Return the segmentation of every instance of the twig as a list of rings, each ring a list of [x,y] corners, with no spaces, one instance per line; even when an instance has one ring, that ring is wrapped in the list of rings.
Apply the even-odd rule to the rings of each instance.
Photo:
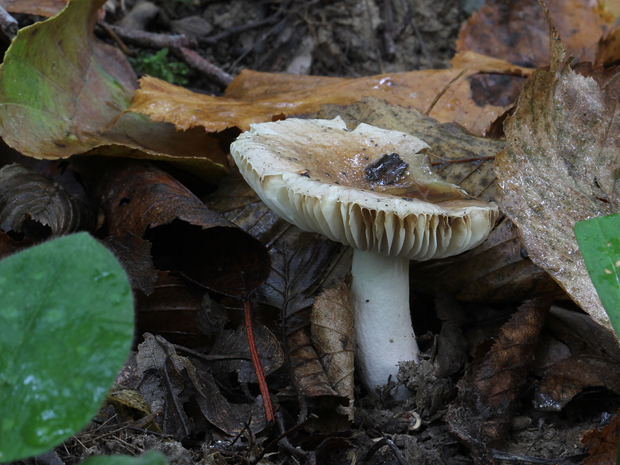
[[[138,30],[134,30],[115,25],[106,24],[107,28],[111,30],[121,39],[127,43],[136,45],[141,47],[157,49],[169,48],[192,47],[192,42],[184,35],[159,34]]]
[[[385,69],[382,57],[381,51],[377,43],[376,38],[373,33],[373,40],[378,58],[380,69],[381,74],[385,74]],[[366,11],[368,19],[369,30],[372,30],[372,16],[370,7],[369,0],[365,0]]]
[[[392,7],[391,0],[383,0],[383,10],[384,22],[385,26],[383,31],[384,45],[387,59],[390,61],[394,59],[396,51],[396,48],[394,38],[394,23]]]
[[[7,38],[11,41],[14,39],[17,34],[19,28],[18,23],[5,9],[0,6],[0,28]]]
[[[269,426],[275,422],[274,413],[272,403],[259,355],[256,347],[252,324],[250,304],[248,300],[243,300],[244,308],[246,329],[248,342],[261,394],[265,411],[266,422]]]
[[[427,62],[429,69],[432,69],[433,67],[432,61],[425,44],[420,31],[414,18],[412,13],[410,20],[413,28],[419,41],[422,52]]]
[[[443,88],[437,95],[425,113],[426,116],[428,116],[438,101],[447,91],[452,85],[455,82],[464,74],[469,70],[465,69],[464,69]]]
[[[127,48],[127,47],[120,37],[109,27],[109,25],[103,22],[99,22],[98,25],[103,28],[108,35],[115,41],[121,50],[124,54],[131,57],[135,57],[136,53]]]
[[[210,361],[233,360],[241,359],[244,360],[250,360],[252,359],[244,355],[237,355],[233,354],[225,355],[207,355],[183,346],[175,344],[171,344],[175,349],[175,350],[184,352],[206,361],[212,362]]]
[[[234,77],[227,73],[204,58],[197,53],[185,47],[173,48],[173,50],[187,64],[224,87],[228,86],[233,81]]]
[[[306,420],[294,426],[288,430],[284,431],[268,444],[264,448],[262,451],[256,458],[253,462],[253,464],[257,464],[271,448],[290,435],[301,428],[304,427],[311,422],[319,418],[316,414],[311,414]],[[278,414],[279,419],[282,418]]]
[[[442,165],[449,164],[462,163],[480,161],[493,160],[495,159],[495,155],[491,156],[475,157],[462,159],[448,160],[433,162],[431,162],[431,165]]]

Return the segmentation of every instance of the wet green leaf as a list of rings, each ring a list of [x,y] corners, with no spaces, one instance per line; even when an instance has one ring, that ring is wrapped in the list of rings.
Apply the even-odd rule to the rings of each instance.
[[[575,235],[589,274],[604,307],[616,332],[620,336],[620,214],[612,214],[575,223]]]
[[[0,260],[0,462],[12,461],[42,453],[79,431],[96,413],[124,362],[131,346],[133,334],[133,303],[131,291],[125,272],[111,253],[85,232],[55,239]]]

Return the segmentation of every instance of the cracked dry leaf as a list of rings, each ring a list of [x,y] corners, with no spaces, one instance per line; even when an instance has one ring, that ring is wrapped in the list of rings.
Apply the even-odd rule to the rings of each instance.
[[[470,450],[476,464],[490,464],[495,463],[490,453],[490,448],[496,448],[508,432],[512,415],[517,403],[520,392],[527,382],[527,373],[530,365],[533,361],[542,328],[552,300],[546,297],[534,299],[523,304],[508,322],[503,326],[497,339],[487,354],[476,359],[468,368],[467,372],[457,385],[459,390],[458,398],[450,406],[445,419],[449,428]]]
[[[574,225],[577,221],[618,212],[620,205],[620,185],[618,181],[620,170],[620,122],[618,101],[608,96],[597,84],[595,80],[575,73],[564,58],[565,50],[554,31],[551,70],[537,70],[528,80],[519,99],[515,114],[507,120],[505,126],[507,146],[495,159],[501,210],[518,226],[522,241],[532,261],[547,271],[580,307],[596,321],[611,331],[612,327],[589,277],[573,232]]]
[[[340,283],[336,289],[325,289],[315,300],[310,318],[311,323],[312,341],[318,355],[332,386],[338,395],[349,399],[349,407],[339,407],[352,421],[353,415],[354,387],[354,318],[348,303],[349,297],[349,290],[345,284]]]
[[[26,167],[16,164],[3,166],[0,170],[0,228],[5,232],[11,232],[21,234],[30,239],[40,240],[63,235],[81,230],[91,231],[95,228],[96,216],[91,209],[68,193],[62,186],[55,182]]]
[[[494,201],[496,196],[495,179],[493,168],[493,158],[504,146],[503,142],[477,136],[454,124],[442,124],[414,108],[406,108],[370,96],[348,106],[332,105],[324,105],[315,117],[331,119],[339,115],[346,121],[349,129],[354,129],[360,122],[385,129],[403,132],[421,139],[430,146],[429,159],[435,171],[445,180],[462,188],[472,197],[486,201]]]

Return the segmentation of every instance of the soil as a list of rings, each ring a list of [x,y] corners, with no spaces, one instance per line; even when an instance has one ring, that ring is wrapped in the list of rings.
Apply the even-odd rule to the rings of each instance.
[[[265,1],[245,0],[153,0],[156,12],[143,21],[145,29],[152,32],[198,34],[212,35],[256,22],[263,22],[261,26],[228,36],[212,45],[202,45],[198,52],[233,77],[245,68],[268,72],[354,77],[448,66],[461,25],[477,2],[424,0],[322,0]],[[448,430],[442,419],[449,402],[455,398],[457,377],[441,379],[428,376],[417,387],[417,395],[403,403],[371,396],[359,387],[354,421],[350,426],[329,432],[308,428],[291,439],[291,448],[274,449],[263,457],[260,463],[389,464],[404,463],[433,465],[473,463],[470,453]],[[500,452],[495,453],[496,463],[581,463],[585,450],[578,440],[583,432],[607,424],[619,405],[617,397],[606,391],[593,391],[580,395],[561,411],[551,412],[534,409],[531,390],[523,394],[521,407],[512,420],[511,431]],[[110,433],[113,429],[101,419],[87,430],[37,461],[56,465],[76,463],[89,454],[135,453],[152,449],[161,450],[174,465],[197,463],[216,464],[252,462],[265,444],[276,436],[242,437],[235,441],[215,433],[181,443],[170,440],[161,441],[156,434],[125,430],[122,434]],[[185,88],[220,95],[224,88],[195,71],[189,71]],[[125,17],[120,0],[108,12],[107,20],[113,24]],[[418,374],[429,361],[419,366],[403,371],[404,381]],[[127,13],[135,7],[134,0],[124,0]],[[276,16],[281,4],[287,8]]]

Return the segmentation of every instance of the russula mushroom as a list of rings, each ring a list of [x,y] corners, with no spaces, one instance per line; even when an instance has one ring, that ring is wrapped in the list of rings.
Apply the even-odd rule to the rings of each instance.
[[[432,172],[425,153],[430,147],[420,139],[401,132],[381,129],[363,123],[350,132],[341,117],[330,120],[313,120],[293,119],[252,125],[251,130],[240,135],[231,146],[231,154],[245,179],[267,205],[283,218],[304,230],[317,232],[354,248],[352,268],[351,301],[355,316],[356,358],[363,382],[370,391],[387,383],[390,376],[395,380],[399,361],[419,361],[418,348],[412,328],[409,305],[409,261],[453,256],[479,245],[490,232],[498,216],[496,204],[464,199],[467,194],[456,186],[442,180]],[[407,394],[401,389],[399,397]]]

